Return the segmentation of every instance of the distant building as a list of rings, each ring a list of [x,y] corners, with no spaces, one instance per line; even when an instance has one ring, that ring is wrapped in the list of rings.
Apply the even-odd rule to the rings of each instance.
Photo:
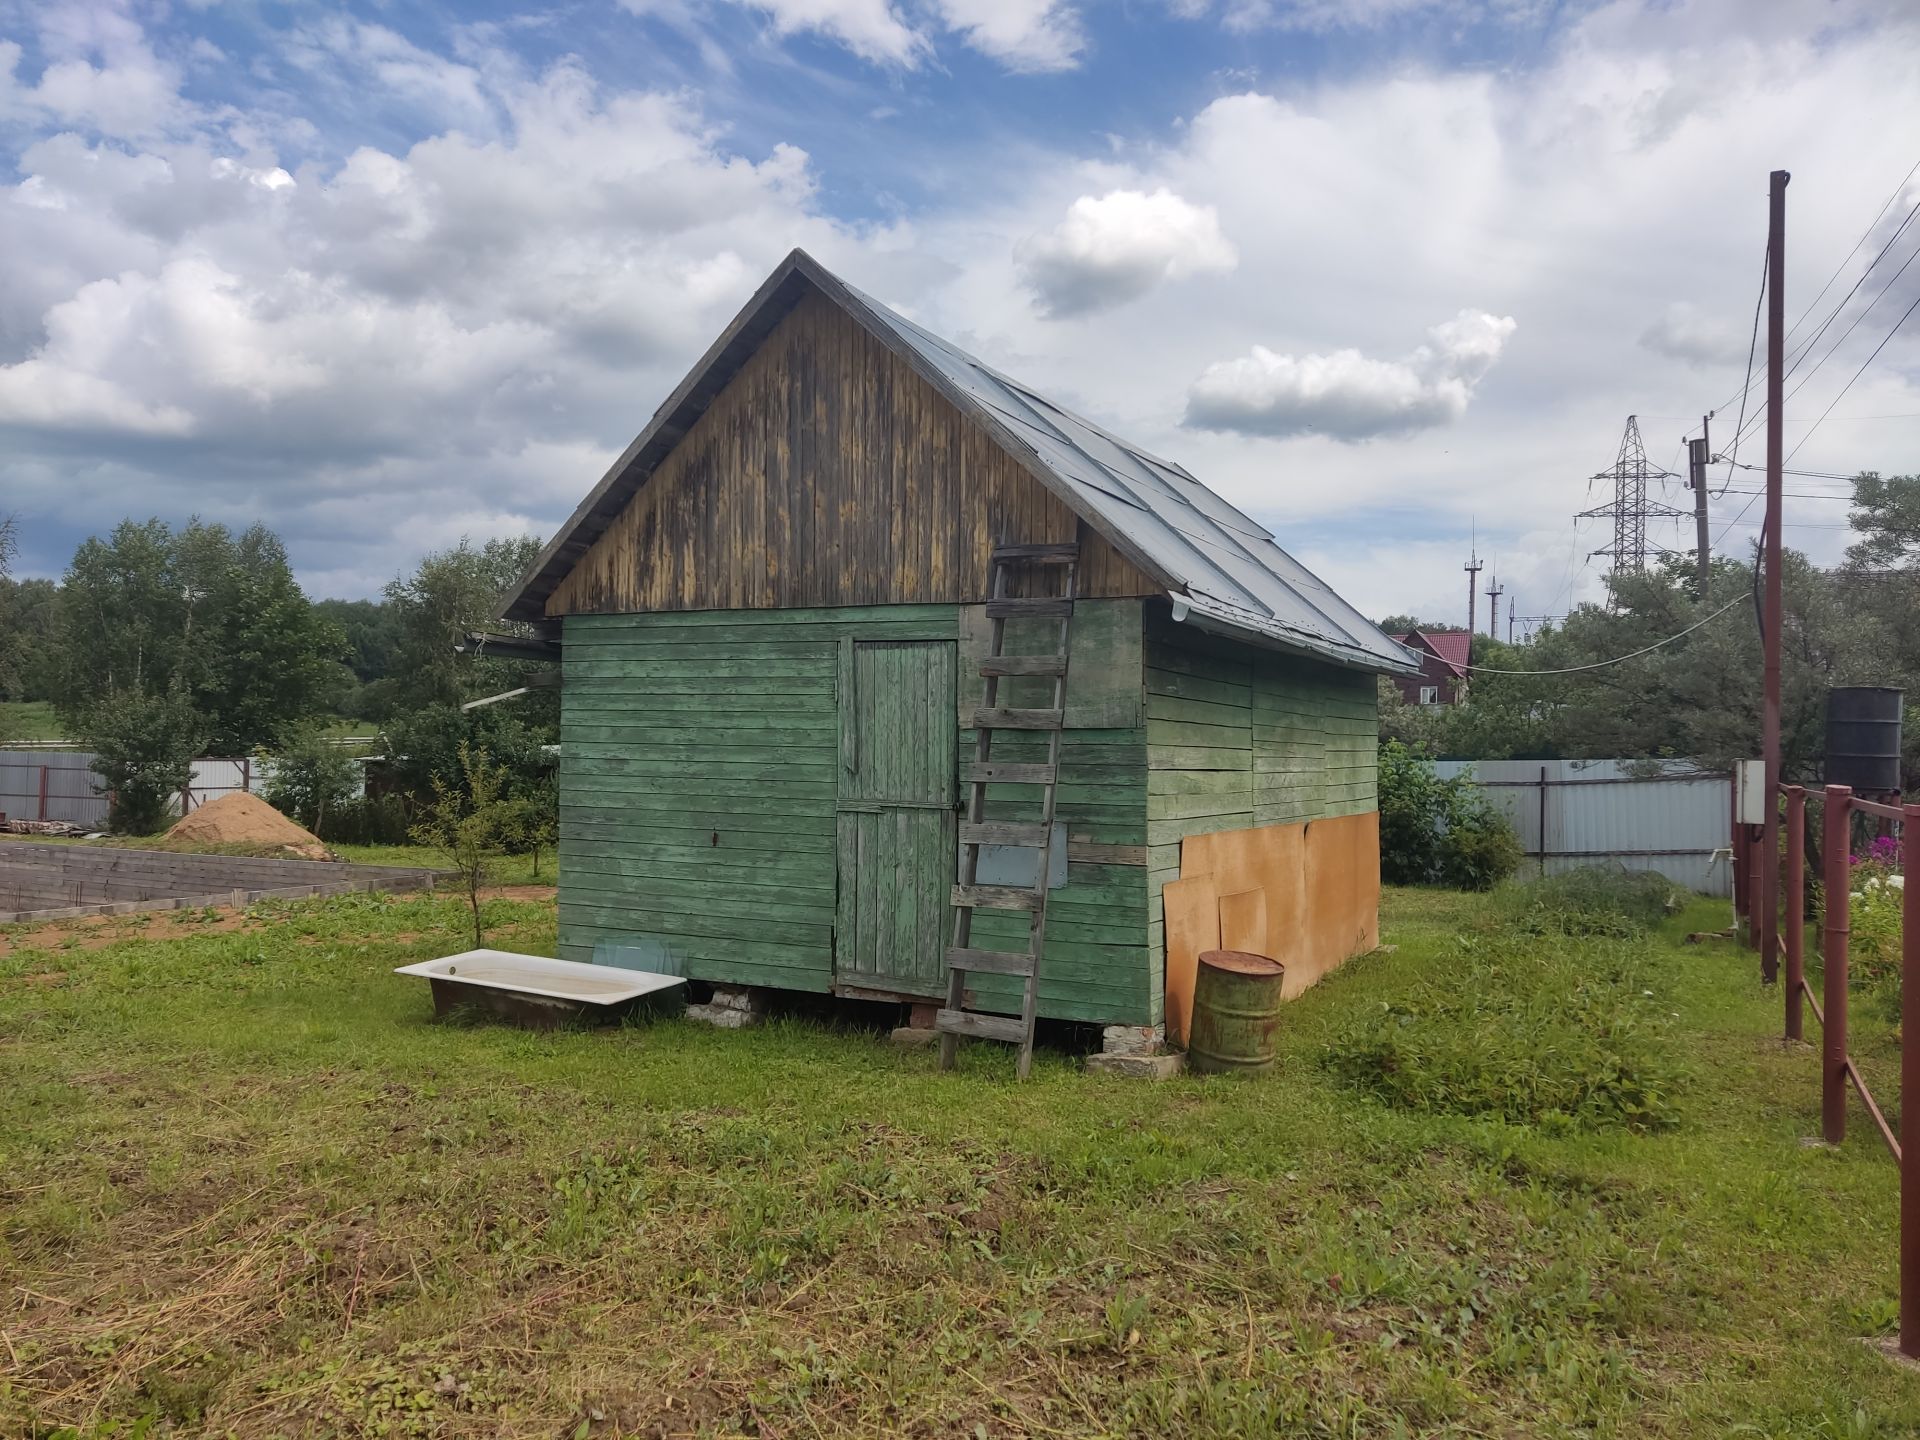
[[[1391,638],[1412,650],[1421,658],[1422,670],[1418,677],[1396,674],[1391,677],[1407,704],[1450,705],[1463,699],[1467,690],[1472,635],[1465,631],[1433,631],[1417,630],[1395,634]]]

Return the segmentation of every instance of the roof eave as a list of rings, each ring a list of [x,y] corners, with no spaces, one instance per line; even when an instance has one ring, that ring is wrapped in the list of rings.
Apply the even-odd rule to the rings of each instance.
[[[1169,592],[1173,620],[1200,629],[1312,659],[1370,673],[1417,677],[1423,673],[1420,665],[1411,659],[1398,663],[1385,656],[1355,647],[1346,646],[1271,623],[1263,624],[1259,617],[1212,604],[1193,595]]]

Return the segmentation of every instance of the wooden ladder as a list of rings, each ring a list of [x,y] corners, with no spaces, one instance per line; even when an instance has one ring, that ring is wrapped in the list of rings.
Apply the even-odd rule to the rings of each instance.
[[[1079,548],[1076,543],[998,545],[991,554],[991,584],[986,610],[992,640],[978,673],[985,679],[984,703],[971,712],[977,739],[974,759],[962,772],[970,788],[965,818],[958,828],[959,882],[952,887],[953,926],[946,1005],[937,1012],[935,1028],[941,1035],[941,1069],[953,1068],[960,1037],[986,1038],[1019,1045],[1016,1074],[1024,1081],[1030,1070],[1036,1015],[1038,972],[1045,939],[1050,856],[1066,692],[1070,627],[1076,597]],[[974,911],[980,908],[1028,912],[1030,920],[1025,952],[976,949],[971,946]],[[1031,848],[1036,858],[1032,887],[977,884],[979,856],[983,844]],[[1019,1018],[968,1008],[967,979],[980,973],[1020,976],[1025,981]],[[984,815],[989,784],[1027,785],[1041,790],[1041,817],[1037,823],[988,822]],[[1059,630],[1056,654],[1016,655],[1004,654],[1006,621],[1018,618],[1058,619]],[[998,698],[1002,677],[1051,676],[1053,700],[1049,708],[1004,708]],[[1001,763],[992,756],[995,735],[1006,730],[1047,733],[1047,759],[1043,762]],[[1059,572],[1062,584],[1057,595],[1017,598],[1007,595],[1010,571]]]

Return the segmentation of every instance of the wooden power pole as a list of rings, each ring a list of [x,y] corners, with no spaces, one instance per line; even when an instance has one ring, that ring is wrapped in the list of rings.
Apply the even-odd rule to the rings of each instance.
[[[1781,651],[1783,628],[1782,573],[1782,399],[1785,311],[1784,302],[1785,194],[1790,177],[1784,169],[1770,174],[1767,285],[1768,343],[1766,446],[1766,510],[1764,536],[1763,719],[1762,747],[1766,786],[1759,899],[1761,967],[1763,982],[1777,980],[1780,891],[1778,787],[1781,779]]]

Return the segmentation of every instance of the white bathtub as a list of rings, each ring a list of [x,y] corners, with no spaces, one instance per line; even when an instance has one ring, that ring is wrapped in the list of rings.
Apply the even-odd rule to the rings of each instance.
[[[645,996],[685,985],[684,977],[482,948],[397,968],[395,973],[429,979],[437,1012],[444,1015],[464,1004],[477,1004],[520,1024],[548,1028],[572,1017],[590,1016],[589,1007],[598,1007],[604,1016]]]

